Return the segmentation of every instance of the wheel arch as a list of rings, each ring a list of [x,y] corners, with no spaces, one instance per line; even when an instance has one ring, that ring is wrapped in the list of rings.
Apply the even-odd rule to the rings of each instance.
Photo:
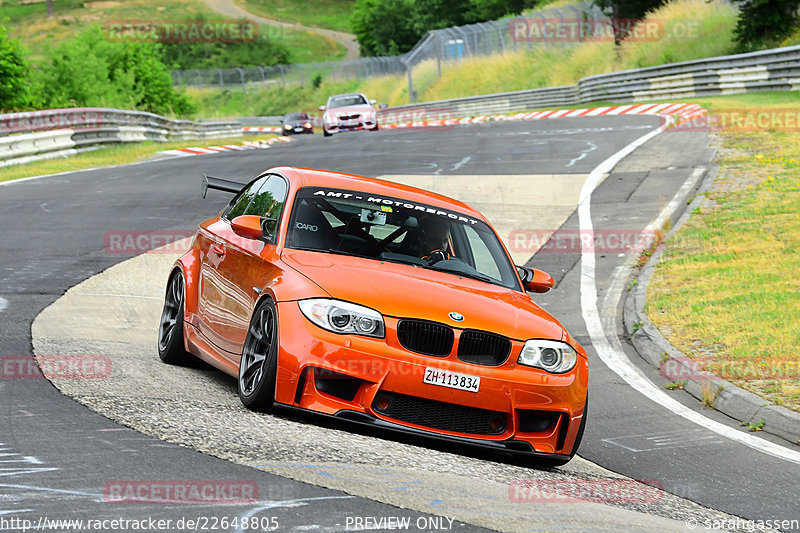
[[[184,280],[184,318],[186,322],[194,323],[194,317],[197,313],[198,309],[199,283],[200,275],[200,262],[195,250],[193,249],[178,259],[174,264],[170,273],[170,277],[176,272],[180,271]]]

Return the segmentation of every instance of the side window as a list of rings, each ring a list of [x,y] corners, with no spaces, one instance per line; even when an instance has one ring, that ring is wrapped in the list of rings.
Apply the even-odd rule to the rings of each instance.
[[[274,235],[287,197],[287,185],[285,180],[281,177],[272,175],[266,180],[255,195],[246,210],[244,214],[253,215],[275,219],[275,221],[269,222],[267,226],[268,231]]]
[[[248,207],[259,189],[267,179],[267,177],[262,178],[257,180],[245,189],[236,197],[232,201],[230,205],[224,214],[224,218],[231,220],[241,215],[245,214]]]
[[[486,243],[479,233],[474,228],[465,226],[465,230],[472,250],[475,267],[479,272],[488,275],[497,280],[501,280],[502,277],[494,258],[492,251],[488,248]]]

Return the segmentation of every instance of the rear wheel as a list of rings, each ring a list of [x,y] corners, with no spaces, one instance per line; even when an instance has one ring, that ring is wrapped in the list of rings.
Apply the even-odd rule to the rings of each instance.
[[[253,314],[244,345],[239,367],[238,388],[240,399],[247,408],[258,411],[271,412],[274,405],[277,365],[278,341],[278,321],[277,308],[271,300],[264,300],[256,308]]]
[[[185,365],[191,362],[191,355],[185,351],[184,342],[184,328],[185,286],[182,273],[177,271],[170,277],[165,296],[165,300],[159,328],[158,341],[158,351],[160,359],[167,364]]]

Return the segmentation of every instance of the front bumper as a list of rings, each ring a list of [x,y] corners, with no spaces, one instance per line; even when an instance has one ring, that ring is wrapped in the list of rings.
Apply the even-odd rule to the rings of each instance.
[[[364,119],[363,117],[354,121],[340,121],[324,122],[324,129],[329,133],[337,133],[350,131],[369,130],[373,130],[377,128],[378,124],[376,119]]]
[[[303,126],[294,126],[288,129],[286,128],[281,129],[284,135],[302,134],[306,134],[313,133],[313,128],[307,128]]]
[[[386,316],[386,338],[382,339],[337,334],[317,327],[303,316],[296,302],[278,303],[280,344],[276,396],[277,403],[393,430],[464,442],[475,445],[516,452],[563,456],[571,454],[583,415],[588,381],[588,367],[585,357],[580,355],[575,369],[562,376],[514,364],[522,343],[515,343],[508,361],[499,367],[487,367],[464,362],[451,355],[443,358],[427,356],[408,351],[398,343],[396,331],[397,320]],[[425,371],[428,367],[481,377],[479,392],[471,392],[423,383]],[[398,398],[403,404],[401,409],[392,409]],[[432,416],[438,412],[445,413],[440,417]]]

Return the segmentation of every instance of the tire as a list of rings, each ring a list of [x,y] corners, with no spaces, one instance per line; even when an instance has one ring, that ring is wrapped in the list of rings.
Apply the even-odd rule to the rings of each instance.
[[[323,133],[325,137],[330,137],[332,134],[327,131],[328,130],[323,129]]]
[[[548,458],[533,458],[531,461],[533,465],[544,467],[558,467],[563,466],[569,462],[576,454],[581,443],[585,428],[588,411],[588,393],[587,393],[582,420],[571,452],[568,457]]]
[[[158,351],[160,359],[165,363],[176,365],[186,365],[192,362],[193,357],[185,351],[184,338],[185,285],[181,271],[175,271],[169,279],[165,296],[165,300],[160,322],[158,337]]]
[[[254,411],[273,412],[276,383],[278,343],[278,318],[276,305],[270,299],[266,299],[257,305],[251,320],[246,337],[239,366],[239,375],[237,380],[239,397],[244,406]]]

